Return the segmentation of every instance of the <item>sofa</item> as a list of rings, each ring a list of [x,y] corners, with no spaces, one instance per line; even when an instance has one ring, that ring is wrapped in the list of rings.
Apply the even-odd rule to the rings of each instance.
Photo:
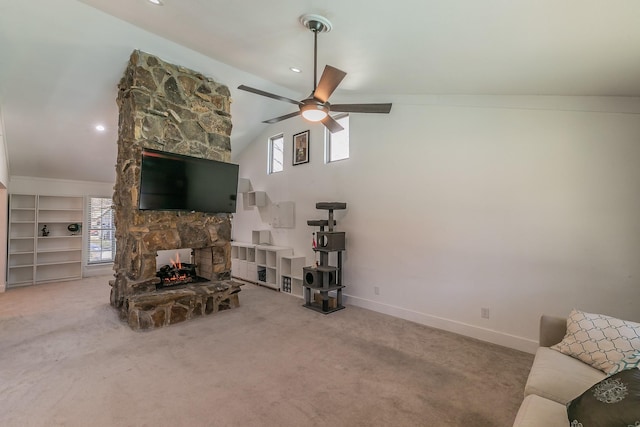
[[[587,427],[591,425],[601,425],[640,426],[638,411],[640,407],[640,372],[638,359],[640,342],[640,324],[626,322],[624,331],[625,335],[628,329],[632,331],[630,340],[624,336],[624,346],[631,342],[631,346],[612,357],[616,366],[603,370],[602,366],[592,363],[602,369],[597,369],[579,359],[583,354],[569,355],[559,351],[558,347],[567,341],[567,318],[543,315],[540,320],[539,345],[524,389],[524,399],[516,416],[513,427]],[[586,401],[593,398],[593,389],[611,377],[613,371],[626,376],[623,384],[628,387],[627,394],[628,398],[618,405],[602,405],[606,411],[615,411],[614,417],[621,416],[621,412],[625,412],[625,421],[631,417],[633,421],[623,424],[609,423],[609,415],[605,415],[605,421],[588,422],[580,421],[569,422],[569,415],[574,419],[575,415],[568,412],[578,405],[590,405],[595,408],[601,403],[592,404]],[[630,405],[633,413],[629,414],[624,405]],[[599,316],[606,319],[614,319],[600,315],[585,314],[589,316]],[[575,316],[575,309],[568,318]],[[602,345],[603,339],[596,344]],[[627,323],[632,328],[626,328]]]

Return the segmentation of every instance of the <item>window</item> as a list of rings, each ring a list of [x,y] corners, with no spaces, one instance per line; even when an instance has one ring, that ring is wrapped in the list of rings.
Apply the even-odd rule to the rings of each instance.
[[[268,166],[268,173],[270,174],[283,171],[284,157],[284,138],[283,134],[282,134],[269,138],[268,153],[268,157],[269,161]]]
[[[115,254],[115,246],[116,244],[115,235],[114,212],[112,206],[112,198],[89,197],[89,215],[88,222],[89,226],[88,235],[88,264],[108,263],[113,262]]]
[[[327,129],[325,129],[325,162],[327,163],[350,158],[349,157],[349,118],[348,114],[343,114],[333,118],[345,129],[339,132],[332,133]]]

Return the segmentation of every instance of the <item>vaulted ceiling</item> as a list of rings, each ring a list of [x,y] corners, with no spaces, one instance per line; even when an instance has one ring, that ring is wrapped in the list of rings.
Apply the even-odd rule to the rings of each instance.
[[[313,85],[313,35],[299,23],[299,16],[310,12],[329,18],[333,30],[319,35],[318,68],[328,63],[349,73],[333,96],[332,101],[389,102],[402,95],[460,94],[486,95],[640,96],[640,2],[633,0],[606,2],[599,0],[402,0],[398,2],[307,0],[237,1],[227,0],[163,0],[164,6],[154,6],[146,0],[0,0],[0,105],[12,175],[113,182],[117,131],[116,87],[132,51],[138,48],[171,62],[197,70],[231,87],[233,102],[232,151],[239,152],[268,125],[259,122],[292,111],[290,105],[236,90],[238,85],[245,84],[296,99],[307,97]],[[107,129],[100,134],[94,127],[101,122]],[[292,66],[303,70],[298,74],[289,71]]]

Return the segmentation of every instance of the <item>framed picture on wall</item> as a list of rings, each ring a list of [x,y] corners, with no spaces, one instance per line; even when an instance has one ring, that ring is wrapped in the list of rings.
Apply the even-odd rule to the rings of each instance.
[[[293,166],[309,162],[309,130],[307,130],[293,135]]]

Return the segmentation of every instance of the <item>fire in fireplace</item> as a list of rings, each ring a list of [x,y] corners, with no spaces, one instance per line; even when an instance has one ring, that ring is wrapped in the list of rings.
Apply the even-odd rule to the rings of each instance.
[[[179,253],[176,253],[175,258],[171,258],[169,264],[163,266],[157,271],[156,276],[160,278],[159,288],[181,285],[190,283],[207,281],[207,280],[196,275],[196,264],[186,263],[181,263]]]

